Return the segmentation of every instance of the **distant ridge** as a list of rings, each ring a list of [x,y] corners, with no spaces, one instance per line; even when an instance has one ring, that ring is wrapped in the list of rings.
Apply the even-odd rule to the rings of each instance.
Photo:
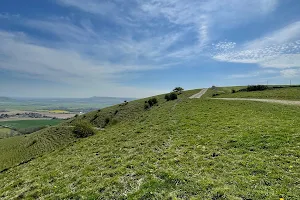
[[[9,101],[14,100],[12,98],[0,96],[0,101]]]

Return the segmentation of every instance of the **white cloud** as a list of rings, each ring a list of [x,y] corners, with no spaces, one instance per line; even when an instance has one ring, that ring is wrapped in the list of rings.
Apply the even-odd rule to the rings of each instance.
[[[65,6],[69,6],[77,8],[86,12],[94,13],[95,14],[106,14],[112,12],[115,8],[116,10],[116,5],[111,1],[107,1],[89,0],[84,1],[80,0],[57,0],[57,2]]]
[[[74,79],[75,82],[79,78],[98,79],[110,79],[114,77],[114,74],[118,74],[129,71],[134,71],[149,70],[155,68],[155,66],[127,65],[114,64],[107,61],[100,61],[83,55],[71,50],[52,48],[46,47],[40,44],[36,44],[23,34],[15,34],[4,32],[0,32],[0,36],[1,46],[0,45],[1,61],[0,68],[15,71],[37,75],[47,79],[56,80],[68,80]]]
[[[300,77],[300,69],[285,69],[280,71],[281,75],[285,78],[291,78]]]
[[[279,73],[278,70],[273,70],[269,69],[271,70],[261,70],[253,72],[246,73],[242,74],[233,74],[228,77],[230,79],[239,79],[250,78],[257,77],[265,75],[273,75]]]
[[[231,42],[227,43],[227,42],[215,45],[216,52],[214,53],[213,58],[219,61],[231,62],[240,63],[253,63],[258,64],[263,67],[282,68],[296,67],[300,67],[300,22],[296,22],[263,37],[246,43],[239,46]]]

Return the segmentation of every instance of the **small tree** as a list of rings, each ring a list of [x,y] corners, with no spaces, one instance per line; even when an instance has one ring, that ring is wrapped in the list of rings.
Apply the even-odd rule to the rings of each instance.
[[[184,89],[181,87],[177,87],[173,89],[173,92],[177,92],[177,93],[181,94]]]

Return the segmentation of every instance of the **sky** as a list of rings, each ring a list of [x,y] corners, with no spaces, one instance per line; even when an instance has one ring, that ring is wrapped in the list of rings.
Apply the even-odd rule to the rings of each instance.
[[[0,5],[0,96],[21,97],[83,97],[100,96],[123,97],[145,97],[171,91],[177,85],[185,89],[204,88],[214,85],[219,86],[262,84],[290,84],[300,84],[300,0],[153,0],[19,0],[1,0]]]

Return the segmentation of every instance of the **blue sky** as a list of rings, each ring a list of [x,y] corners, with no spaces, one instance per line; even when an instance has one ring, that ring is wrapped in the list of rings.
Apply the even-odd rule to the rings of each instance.
[[[102,96],[143,97],[167,92],[176,86],[181,86],[186,89],[209,87],[213,85],[221,86],[232,85],[265,84],[289,84],[290,79],[295,84],[300,84],[300,1],[295,0],[178,0],[44,0],[0,0],[0,96],[49,97],[79,97]]]

